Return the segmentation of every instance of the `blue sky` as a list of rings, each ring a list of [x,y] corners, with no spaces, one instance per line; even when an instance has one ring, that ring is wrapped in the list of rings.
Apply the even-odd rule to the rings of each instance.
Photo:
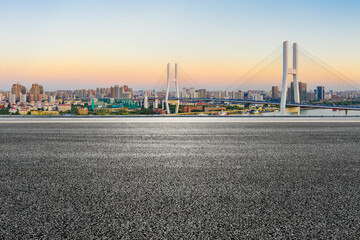
[[[360,21],[360,1],[242,1],[238,0],[198,1],[140,1],[90,0],[84,1],[36,0],[0,1],[0,43],[2,47],[0,54],[0,89],[6,89],[15,81],[27,83],[37,81],[51,88],[73,88],[87,83],[89,87],[112,84],[116,82],[139,85],[156,81],[166,62],[178,62],[193,76],[205,84],[209,82],[213,84],[221,78],[223,86],[228,85],[286,40],[298,42],[300,46],[334,66],[354,79],[360,79],[358,67],[360,63],[360,33],[358,29]],[[94,71],[94,65],[99,67]]]

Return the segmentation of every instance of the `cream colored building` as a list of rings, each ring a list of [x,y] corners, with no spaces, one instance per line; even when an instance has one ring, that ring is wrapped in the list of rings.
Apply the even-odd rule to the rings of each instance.
[[[61,112],[71,111],[71,104],[59,104],[58,107],[58,111]]]

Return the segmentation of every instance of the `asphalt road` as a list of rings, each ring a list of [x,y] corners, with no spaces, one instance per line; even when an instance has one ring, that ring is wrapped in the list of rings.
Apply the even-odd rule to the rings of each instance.
[[[359,239],[360,232],[360,123],[342,122],[295,122],[287,123],[265,122],[200,122],[177,123],[126,122],[120,123],[0,123],[0,239],[111,239],[122,238],[129,239],[164,238],[168,239],[287,238],[320,238]]]

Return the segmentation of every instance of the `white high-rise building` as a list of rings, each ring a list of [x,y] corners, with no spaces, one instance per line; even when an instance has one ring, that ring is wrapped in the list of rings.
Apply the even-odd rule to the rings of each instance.
[[[159,104],[158,96],[156,94],[155,96],[155,100],[153,106],[153,108],[157,109]]]
[[[26,94],[20,94],[20,102],[22,103],[26,103],[26,96],[27,98]]]
[[[14,94],[10,94],[9,99],[9,103],[11,104],[15,104],[16,102],[16,95]]]
[[[244,99],[244,93],[241,91],[236,91],[238,92],[233,91],[232,93],[231,91],[231,98],[234,99]]]
[[[55,103],[55,97],[50,95],[48,99],[49,103]]]
[[[114,98],[120,98],[121,93],[120,88],[120,86],[119,85],[115,85],[114,88]]]
[[[263,101],[263,95],[262,95],[259,93],[254,93],[256,94],[252,94],[250,97],[250,100],[255,101]]]
[[[182,88],[181,97],[183,98],[187,98],[188,97],[187,90],[186,88]]]
[[[190,98],[194,98],[195,88],[190,88],[189,92]]]
[[[147,109],[149,108],[148,95],[145,95],[144,100],[144,108]]]

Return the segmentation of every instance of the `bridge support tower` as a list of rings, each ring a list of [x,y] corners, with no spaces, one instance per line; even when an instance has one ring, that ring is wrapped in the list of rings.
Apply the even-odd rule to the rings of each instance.
[[[283,74],[282,85],[281,94],[280,111],[282,115],[286,115],[286,105],[288,82],[288,75],[292,75],[293,77],[294,93],[294,102],[296,103],[300,103],[299,89],[298,78],[298,47],[297,43],[293,43],[293,68],[288,68],[288,42],[286,41],[284,42],[283,43]]]
[[[178,80],[177,67],[177,63],[175,63],[175,76],[174,78],[170,78],[170,63],[168,63],[167,66],[167,87],[165,100],[166,110],[167,114],[170,114],[169,101],[170,85],[173,81],[175,84],[176,89],[175,96],[177,98],[176,103],[176,108],[175,113],[177,114],[179,111],[180,100],[179,99],[180,95],[179,94]]]

